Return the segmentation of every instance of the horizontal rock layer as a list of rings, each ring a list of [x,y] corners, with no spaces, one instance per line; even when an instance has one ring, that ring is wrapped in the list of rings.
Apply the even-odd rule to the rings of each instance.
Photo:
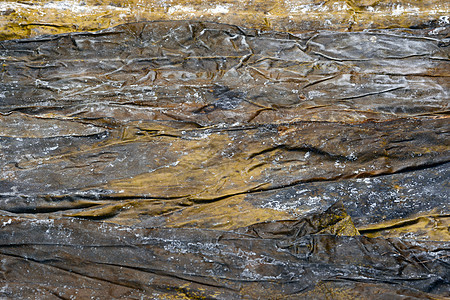
[[[438,34],[445,25],[449,24],[449,15],[450,6],[447,1],[431,0],[422,1],[382,0],[329,1],[309,0],[267,0],[239,1],[235,0],[209,1],[193,0],[189,1],[163,0],[38,0],[17,1],[11,0],[3,0],[0,4],[0,40],[23,38],[45,34],[98,30],[125,23],[140,21],[183,20],[210,21],[226,23],[266,30],[278,30],[294,32],[301,32],[315,30],[340,30],[357,31],[380,28],[428,28],[431,34]]]
[[[448,27],[443,26],[432,34],[429,29],[377,29],[359,32],[315,31],[292,33],[259,30],[209,22],[167,21],[127,24],[93,33],[80,32],[0,42],[1,79],[0,90],[0,181],[1,249],[7,271],[1,280],[7,287],[1,290],[2,296],[43,294],[64,297],[81,293],[79,297],[109,294],[113,297],[158,296],[230,298],[265,297],[257,291],[272,290],[278,296],[327,298],[323,289],[332,291],[333,298],[364,297],[378,293],[391,297],[428,297],[449,296],[445,262],[448,258],[448,177],[449,163],[448,80],[449,72]],[[39,282],[34,274],[26,289],[18,280],[25,270],[56,272],[50,283]],[[196,249],[210,242],[212,248]]]
[[[100,226],[93,222],[68,219],[34,221],[23,218],[1,218],[2,229],[0,233],[0,255],[8,283],[2,290],[3,295],[11,297],[81,297],[139,298],[182,299],[188,298],[251,299],[266,298],[269,292],[271,297],[290,297],[294,299],[326,298],[341,299],[365,296],[369,299],[389,298],[394,299],[441,299],[419,290],[440,294],[448,292],[448,278],[447,265],[444,261],[449,246],[449,242],[410,242],[354,236],[348,236],[352,224],[337,226],[347,230],[347,236],[318,234],[320,229],[337,228],[336,220],[346,215],[336,204],[326,212],[289,224],[268,223],[246,228],[241,228],[240,232],[208,230],[204,229],[132,228],[104,223]],[[286,232],[296,233],[289,236]]]

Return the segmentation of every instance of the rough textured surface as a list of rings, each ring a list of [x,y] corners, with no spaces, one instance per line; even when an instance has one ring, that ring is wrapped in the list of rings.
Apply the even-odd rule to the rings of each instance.
[[[5,297],[41,295],[45,297],[154,297],[259,298],[273,290],[273,297],[403,299],[448,297],[449,191],[449,150],[448,93],[449,60],[448,27],[435,23],[413,29],[377,29],[360,32],[316,31],[293,33],[258,30],[212,22],[166,21],[132,23],[93,33],[74,33],[0,42],[0,223],[2,266],[0,295]],[[29,272],[33,273],[25,286],[20,280]]]
[[[328,228],[336,228],[336,221],[345,217],[345,212],[337,204],[326,212],[292,223],[273,223],[259,224],[246,228],[241,228],[240,233],[201,229],[134,228],[69,219],[35,221],[23,218],[2,218],[0,253],[2,257],[2,270],[9,283],[2,289],[3,296],[68,298],[73,295],[83,298],[89,297],[138,298],[143,296],[164,299],[192,299],[216,298],[223,299],[263,299],[291,296],[297,298],[323,298],[344,299],[362,294],[369,299],[379,299],[380,294],[387,299],[432,299],[431,295],[420,291],[448,296],[448,266],[445,262],[449,242],[407,242],[395,239],[376,239],[359,236],[347,236],[324,234]],[[354,232],[354,227],[350,224],[338,226]]]
[[[430,34],[437,34],[443,29],[439,27],[449,23],[450,4],[446,1],[434,0],[349,0],[345,1],[331,0],[255,0],[249,1],[227,0],[223,1],[181,0],[29,0],[25,1],[3,0],[0,4],[0,40],[7,39],[22,38],[39,35],[81,31],[93,31],[129,22],[144,21],[179,20],[214,21],[267,30],[278,30],[294,32],[301,32],[315,30],[340,30],[357,31],[380,28],[429,28]]]

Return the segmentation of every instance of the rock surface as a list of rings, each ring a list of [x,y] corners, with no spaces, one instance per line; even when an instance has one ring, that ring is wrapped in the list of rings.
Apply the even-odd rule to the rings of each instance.
[[[418,242],[350,236],[356,230],[350,223],[338,224],[347,217],[344,210],[337,204],[324,213],[286,224],[274,223],[259,224],[248,228],[241,228],[240,232],[199,229],[135,228],[63,218],[55,220],[36,221],[23,218],[10,218],[2,217],[1,244],[2,269],[8,282],[2,290],[4,296],[25,298],[29,297],[88,298],[139,298],[143,297],[165,299],[253,299],[286,297],[299,298],[322,298],[345,299],[363,296],[372,299],[388,298],[393,299],[440,299],[428,293],[448,294],[448,268],[444,260],[450,243],[425,241]]]
[[[248,1],[228,0],[222,1],[212,0],[208,1],[196,0],[185,1],[177,0],[31,0],[22,1],[3,0],[0,4],[0,40],[22,38],[47,34],[99,30],[125,23],[144,21],[179,20],[212,21],[262,29],[296,32],[323,30],[338,30],[359,31],[367,29],[412,28],[426,28],[433,34],[438,34],[449,21],[450,4],[446,1],[434,0],[358,0],[346,1],[330,0],[326,1],[314,0],[256,0]]]
[[[376,29],[359,32],[325,31],[293,33],[258,30],[210,22],[168,21],[131,23],[93,33],[81,32],[0,42],[1,77],[0,92],[0,253],[2,257],[1,297],[107,297],[215,298],[224,299],[272,297],[402,299],[450,296],[448,271],[449,213],[449,134],[448,109],[449,65],[448,30],[445,26],[431,34],[429,29]]]

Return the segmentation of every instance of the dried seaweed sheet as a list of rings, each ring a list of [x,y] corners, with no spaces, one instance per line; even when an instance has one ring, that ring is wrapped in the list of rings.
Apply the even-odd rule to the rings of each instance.
[[[329,296],[338,299],[358,296],[358,290],[367,290],[362,294],[369,299],[381,299],[377,296],[391,299],[440,298],[423,292],[448,295],[448,242],[409,242],[398,240],[327,234],[323,230],[337,225],[337,220],[345,218],[345,211],[337,203],[323,214],[318,214],[291,224],[266,223],[240,229],[241,233],[236,232],[200,229],[135,228],[68,219],[46,220],[38,221],[21,218],[2,218],[1,243],[2,269],[8,282],[2,290],[4,296],[35,297],[90,297],[133,298],[146,297],[168,299],[172,296],[181,298],[262,299],[283,297],[310,298]],[[337,226],[351,230],[351,224]],[[326,294],[319,289],[327,287]]]
[[[449,73],[448,26],[433,33],[422,28],[373,30],[359,32],[319,31],[299,33],[265,31],[209,22],[164,21],[131,23],[93,33],[81,32],[0,42],[0,190],[2,271],[1,292],[4,297],[41,295],[45,297],[105,297],[217,298],[222,299],[280,297],[309,298],[436,298],[449,296],[448,283],[448,190],[449,144],[448,101]],[[25,285],[22,280],[31,272]]]
[[[3,0],[0,4],[0,40],[24,38],[39,35],[83,31],[93,31],[136,21],[175,20],[213,21],[267,30],[298,32],[321,30],[352,30],[359,31],[367,29],[388,28],[425,28],[436,34],[441,30],[440,26],[449,23],[450,4],[446,1],[434,0],[356,0],[350,1],[328,0],[267,0],[263,1],[215,0],[204,1],[200,0],[181,1],[177,0],[82,0],[29,0],[25,1]]]

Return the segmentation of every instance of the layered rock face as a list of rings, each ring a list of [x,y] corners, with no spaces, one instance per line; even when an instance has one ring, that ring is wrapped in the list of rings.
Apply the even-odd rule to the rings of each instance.
[[[129,23],[96,32],[77,32],[1,41],[0,130],[0,223],[2,270],[0,295],[4,297],[117,298],[194,298],[241,299],[283,298],[332,299],[365,298],[373,299],[434,298],[450,296],[448,270],[449,226],[448,215],[449,129],[448,114],[449,60],[448,33],[445,18],[410,29],[334,30],[272,31],[219,23],[195,21],[165,21]]]
[[[249,1],[227,0],[222,1],[212,0],[208,1],[196,0],[185,1],[181,0],[31,0],[24,1],[3,0],[0,4],[0,40],[24,38],[38,35],[85,31],[94,31],[132,22],[146,21],[181,20],[210,21],[266,30],[288,31],[297,33],[320,30],[333,30],[360,31],[368,29],[411,28],[421,29],[426,28],[435,29],[449,23],[450,5],[448,1],[432,0],[353,0],[349,1],[329,0],[255,0]]]

